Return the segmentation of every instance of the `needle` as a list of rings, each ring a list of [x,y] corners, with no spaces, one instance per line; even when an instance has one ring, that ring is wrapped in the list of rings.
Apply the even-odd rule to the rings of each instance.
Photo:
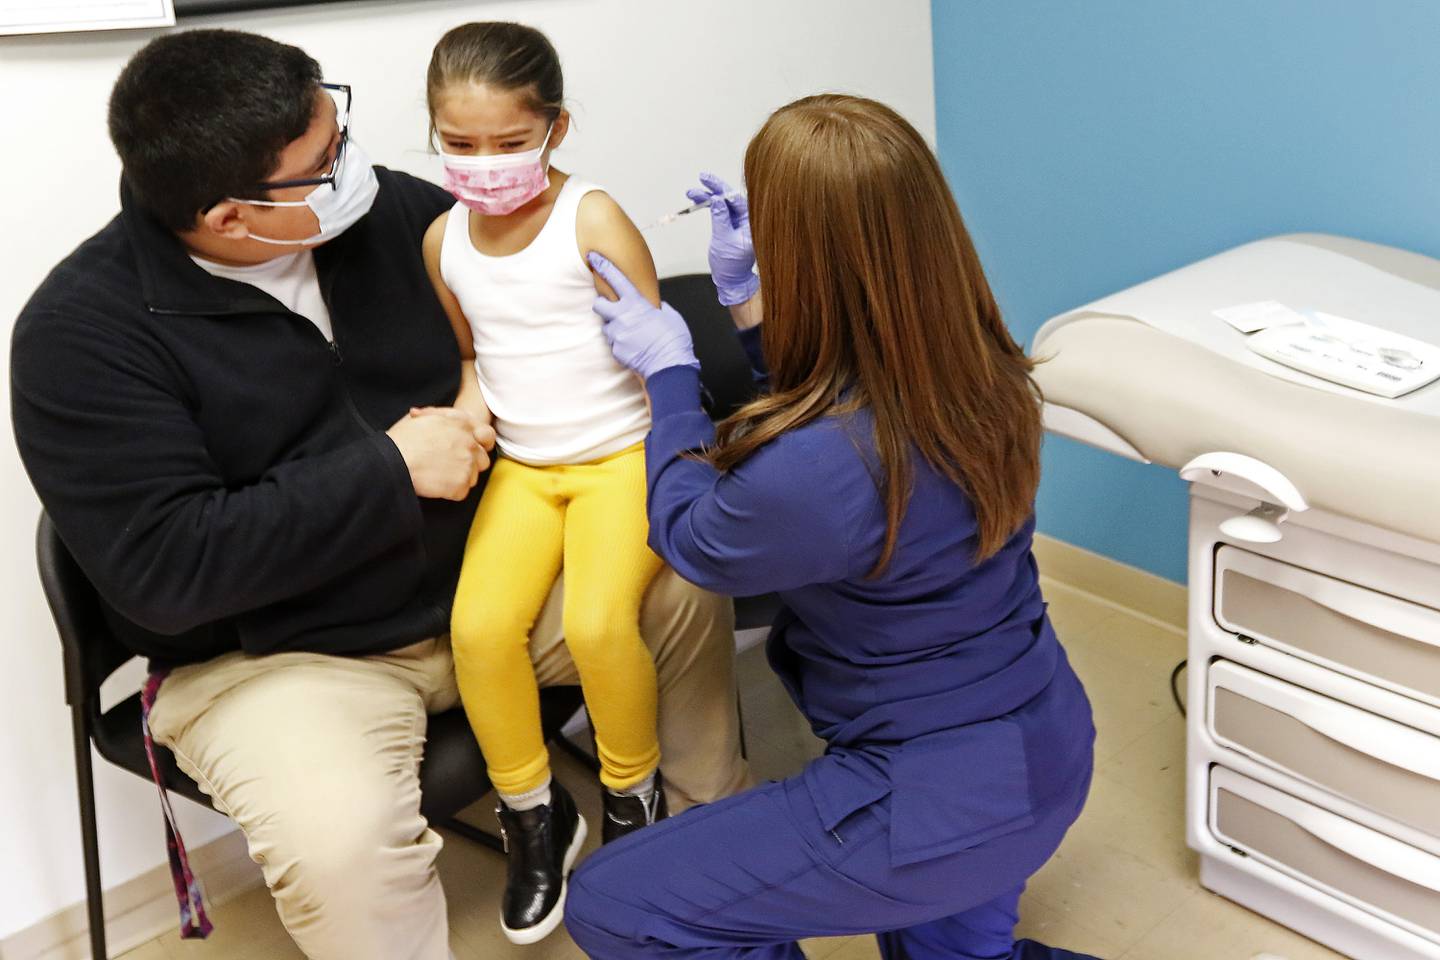
[[[704,201],[696,203],[686,208],[665,215],[641,229],[648,230],[676,222],[679,218],[709,207],[713,197]],[[738,190],[721,195],[725,200],[743,196]]]

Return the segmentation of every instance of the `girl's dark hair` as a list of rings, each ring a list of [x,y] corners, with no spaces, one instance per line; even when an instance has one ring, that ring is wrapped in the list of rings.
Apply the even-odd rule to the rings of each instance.
[[[431,121],[430,134],[434,136],[434,116],[438,98],[446,88],[456,84],[476,83],[523,94],[529,108],[552,121],[561,113],[564,97],[563,76],[557,52],[546,36],[535,28],[512,22],[472,22],[455,27],[446,33],[435,46],[427,73],[427,100]]]
[[[109,97],[108,131],[122,162],[124,174],[140,205],[170,229],[180,232],[193,228],[199,212],[225,196],[250,193],[272,174],[285,147],[306,132],[314,114],[321,68],[303,50],[259,35],[231,30],[199,29],[162,36],[145,45],[124,67]]]

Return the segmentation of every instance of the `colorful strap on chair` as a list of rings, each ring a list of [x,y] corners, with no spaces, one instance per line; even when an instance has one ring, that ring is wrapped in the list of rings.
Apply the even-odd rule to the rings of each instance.
[[[157,759],[155,747],[149,726],[149,715],[167,671],[157,671],[149,676],[142,693],[142,728],[146,752],[152,776],[159,792],[165,824],[169,863],[180,914],[180,934],[183,939],[205,939],[214,929],[207,915],[200,886],[190,868],[186,851]]]

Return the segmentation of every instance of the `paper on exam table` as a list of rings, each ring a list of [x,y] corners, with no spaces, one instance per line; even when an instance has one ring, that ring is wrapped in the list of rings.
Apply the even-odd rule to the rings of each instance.
[[[1217,316],[1244,334],[1250,334],[1270,327],[1305,323],[1304,315],[1275,300],[1265,300],[1252,303],[1238,305],[1212,311]]]

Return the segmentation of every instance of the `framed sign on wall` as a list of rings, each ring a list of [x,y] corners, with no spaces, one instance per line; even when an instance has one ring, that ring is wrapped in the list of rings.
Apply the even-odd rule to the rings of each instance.
[[[323,3],[341,2],[341,0],[174,0],[175,15],[181,17],[215,13],[230,13],[234,12],[307,6]]]
[[[177,17],[296,7],[337,2],[341,0],[0,0],[0,36],[7,35],[163,27],[174,24]]]
[[[175,23],[175,14],[170,0],[7,0],[0,0],[0,35],[7,35],[140,28],[166,26]]]

